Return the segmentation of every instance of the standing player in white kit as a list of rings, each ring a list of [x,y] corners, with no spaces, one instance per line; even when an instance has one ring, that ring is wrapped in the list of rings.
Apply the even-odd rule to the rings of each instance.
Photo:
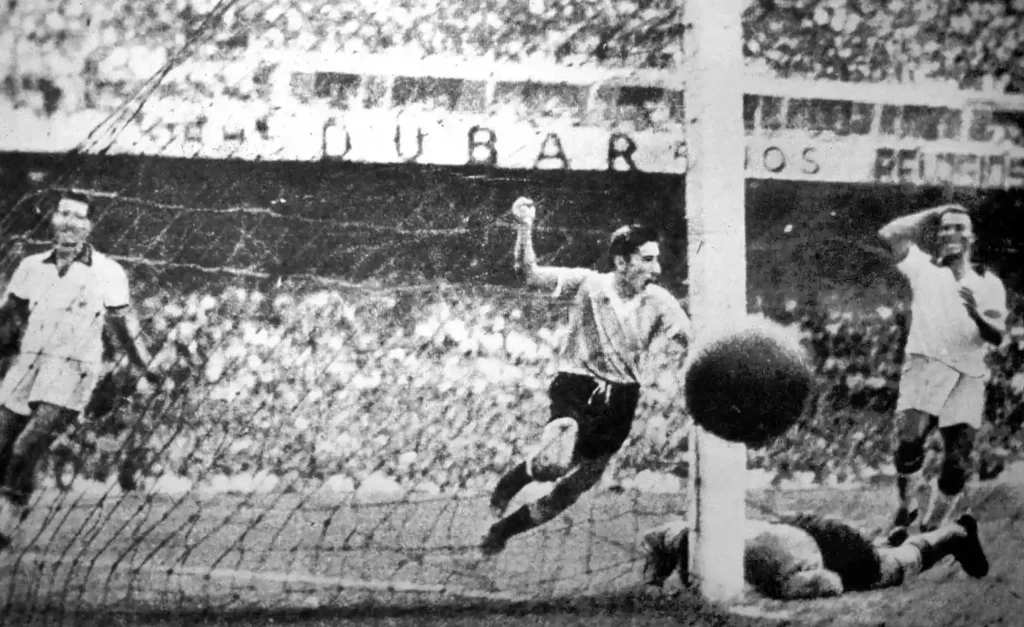
[[[976,269],[971,260],[975,237],[971,215],[962,205],[950,204],[929,209],[891,221],[878,232],[892,249],[897,268],[906,276],[912,289],[911,324],[907,341],[896,410],[899,440],[895,456],[900,504],[893,523],[895,528],[910,526],[918,517],[917,491],[919,487],[927,437],[938,427],[944,442],[944,457],[940,476],[931,490],[928,508],[920,522],[923,532],[949,523],[971,473],[971,458],[976,431],[981,426],[985,403],[987,366],[985,360],[988,345],[1000,345],[1004,334],[1007,307],[1004,283],[990,271]],[[939,254],[933,259],[918,246],[928,227],[938,222]]]

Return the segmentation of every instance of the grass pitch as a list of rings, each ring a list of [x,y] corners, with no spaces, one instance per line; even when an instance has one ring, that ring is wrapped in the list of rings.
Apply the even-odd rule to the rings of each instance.
[[[1024,484],[1007,481],[975,487],[969,505],[982,522],[981,530],[993,566],[990,575],[981,581],[969,579],[949,560],[901,588],[806,602],[775,602],[754,595],[729,610],[708,606],[685,590],[674,596],[653,596],[637,586],[639,559],[635,541],[641,530],[678,511],[686,503],[682,495],[591,494],[548,527],[514,540],[496,561],[477,568],[469,552],[488,522],[483,497],[423,499],[398,503],[358,503],[295,495],[234,496],[193,494],[179,499],[114,494],[103,499],[48,492],[27,522],[19,550],[5,554],[0,563],[0,599],[4,625],[202,626],[287,625],[498,626],[741,625],[938,626],[1018,624],[1024,613]],[[876,487],[853,490],[825,489],[751,492],[748,515],[797,510],[839,514],[865,529],[882,529],[892,511],[893,488]]]

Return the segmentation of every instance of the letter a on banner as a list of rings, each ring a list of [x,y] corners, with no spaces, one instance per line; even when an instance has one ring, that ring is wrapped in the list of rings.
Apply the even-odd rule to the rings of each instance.
[[[535,163],[535,168],[541,169],[541,164],[551,161],[557,161],[561,164],[558,169],[570,170],[570,162],[563,149],[561,140],[557,134],[553,133],[548,133],[542,145]]]

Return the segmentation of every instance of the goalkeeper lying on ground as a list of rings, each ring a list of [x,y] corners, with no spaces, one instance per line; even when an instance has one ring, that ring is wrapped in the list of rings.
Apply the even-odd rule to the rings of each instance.
[[[979,579],[988,573],[989,565],[979,538],[976,519],[964,514],[956,522],[927,533],[907,537],[906,530],[896,530],[885,544],[876,545],[851,526],[836,519],[804,514],[784,517],[773,523],[750,521],[744,556],[744,569],[747,582],[765,596],[780,599],[795,599],[837,596],[847,591],[860,591],[899,586],[915,575],[930,568],[947,556],[953,555],[968,575]],[[646,557],[644,579],[647,585],[660,586],[677,568],[684,582],[688,579],[688,522],[677,519],[643,533],[642,542]]]

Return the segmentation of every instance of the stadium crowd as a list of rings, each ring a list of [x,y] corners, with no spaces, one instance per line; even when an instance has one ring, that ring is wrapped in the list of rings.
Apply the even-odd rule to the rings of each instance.
[[[146,475],[176,474],[196,480],[209,475],[265,472],[313,480],[344,474],[356,485],[373,474],[385,474],[409,489],[425,483],[442,490],[478,489],[494,479],[531,439],[533,422],[521,419],[546,408],[544,383],[563,328],[550,322],[551,306],[524,308],[509,294],[470,297],[454,288],[427,298],[430,304],[409,315],[406,303],[384,291],[346,297],[321,291],[270,294],[234,288],[219,294],[161,294],[139,302],[142,323],[149,337],[168,337],[156,358],[184,409],[158,416],[145,413],[138,429],[146,435],[133,450],[153,465],[143,469]],[[891,423],[905,321],[900,310],[854,314],[784,306],[765,315],[798,326],[813,354],[820,387],[817,408],[806,421],[764,449],[750,450],[751,466],[775,473],[781,480],[799,472],[814,472],[819,481],[868,479],[891,463],[894,431]],[[979,470],[988,478],[1020,455],[1021,402],[1024,398],[1024,337],[1018,309],[1011,317],[1009,339],[990,355],[993,368],[985,425],[979,438]],[[685,417],[678,409],[678,382],[667,376],[655,381],[641,402],[641,421],[625,444],[617,462],[617,475],[626,479],[645,469],[685,475]],[[117,472],[117,457],[102,452],[120,447],[145,396],[136,394],[136,406],[97,399],[105,420],[88,420],[61,446],[84,457],[82,467],[90,477],[104,479]],[[110,380],[106,390],[126,389]]]

